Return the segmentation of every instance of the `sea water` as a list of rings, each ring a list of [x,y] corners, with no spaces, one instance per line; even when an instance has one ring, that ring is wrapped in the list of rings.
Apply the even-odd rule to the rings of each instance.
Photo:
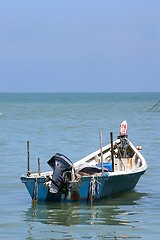
[[[69,240],[92,239],[159,239],[160,233],[160,121],[160,106],[150,111],[148,110],[160,100],[160,93],[0,93],[0,212],[0,239],[21,239],[34,240],[63,239]],[[102,131],[103,135],[103,145],[109,143],[109,133],[112,131],[115,140],[118,136],[120,123],[125,119],[128,124],[128,135],[130,140],[136,145],[141,145],[143,154],[148,164],[148,169],[142,177],[134,190],[123,194],[117,197],[107,199],[91,205],[90,203],[72,203],[62,204],[44,203],[33,204],[24,184],[21,183],[20,178],[22,174],[27,172],[27,157],[26,142],[30,140],[31,172],[36,172],[38,168],[36,163],[40,157],[41,171],[46,171],[51,170],[47,162],[56,152],[65,154],[73,163],[78,160],[99,148],[99,132]]]

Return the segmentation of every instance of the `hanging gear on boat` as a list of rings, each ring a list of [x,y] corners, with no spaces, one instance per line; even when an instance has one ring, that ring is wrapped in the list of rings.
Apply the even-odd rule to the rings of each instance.
[[[99,188],[100,182],[98,181],[98,177],[96,180],[95,176],[92,176],[91,181],[90,179],[89,192],[89,199],[92,204],[93,198],[94,200],[95,195],[99,195]]]
[[[90,190],[89,188],[90,197],[94,197],[95,193],[95,188],[96,184],[95,186],[95,180],[94,175],[91,179],[90,184]]]

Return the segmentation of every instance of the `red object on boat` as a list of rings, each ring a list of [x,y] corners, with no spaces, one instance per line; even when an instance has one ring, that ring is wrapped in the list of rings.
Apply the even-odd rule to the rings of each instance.
[[[127,135],[127,122],[125,120],[121,123],[120,128],[120,135]]]

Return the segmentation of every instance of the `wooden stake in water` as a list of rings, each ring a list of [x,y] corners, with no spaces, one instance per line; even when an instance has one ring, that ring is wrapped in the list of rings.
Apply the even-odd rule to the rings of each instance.
[[[30,176],[30,172],[31,174],[30,169],[30,145],[28,140],[27,142],[27,176]]]
[[[104,168],[103,161],[103,157],[102,144],[102,132],[100,130],[100,144],[101,158],[102,171],[102,175],[104,172]]]

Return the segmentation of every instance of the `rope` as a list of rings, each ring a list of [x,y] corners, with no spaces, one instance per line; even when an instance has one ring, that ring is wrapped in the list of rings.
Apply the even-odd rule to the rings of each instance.
[[[90,184],[90,196],[93,197],[94,197],[95,193],[95,180],[94,175],[91,179]]]
[[[34,193],[32,202],[34,203],[37,202],[38,198],[38,185],[37,178],[35,178],[34,189]]]
[[[100,182],[98,182],[98,180],[93,176],[90,181],[89,190],[89,198],[92,205],[93,200],[95,196],[95,194],[96,192],[98,196],[99,194],[99,188]]]

